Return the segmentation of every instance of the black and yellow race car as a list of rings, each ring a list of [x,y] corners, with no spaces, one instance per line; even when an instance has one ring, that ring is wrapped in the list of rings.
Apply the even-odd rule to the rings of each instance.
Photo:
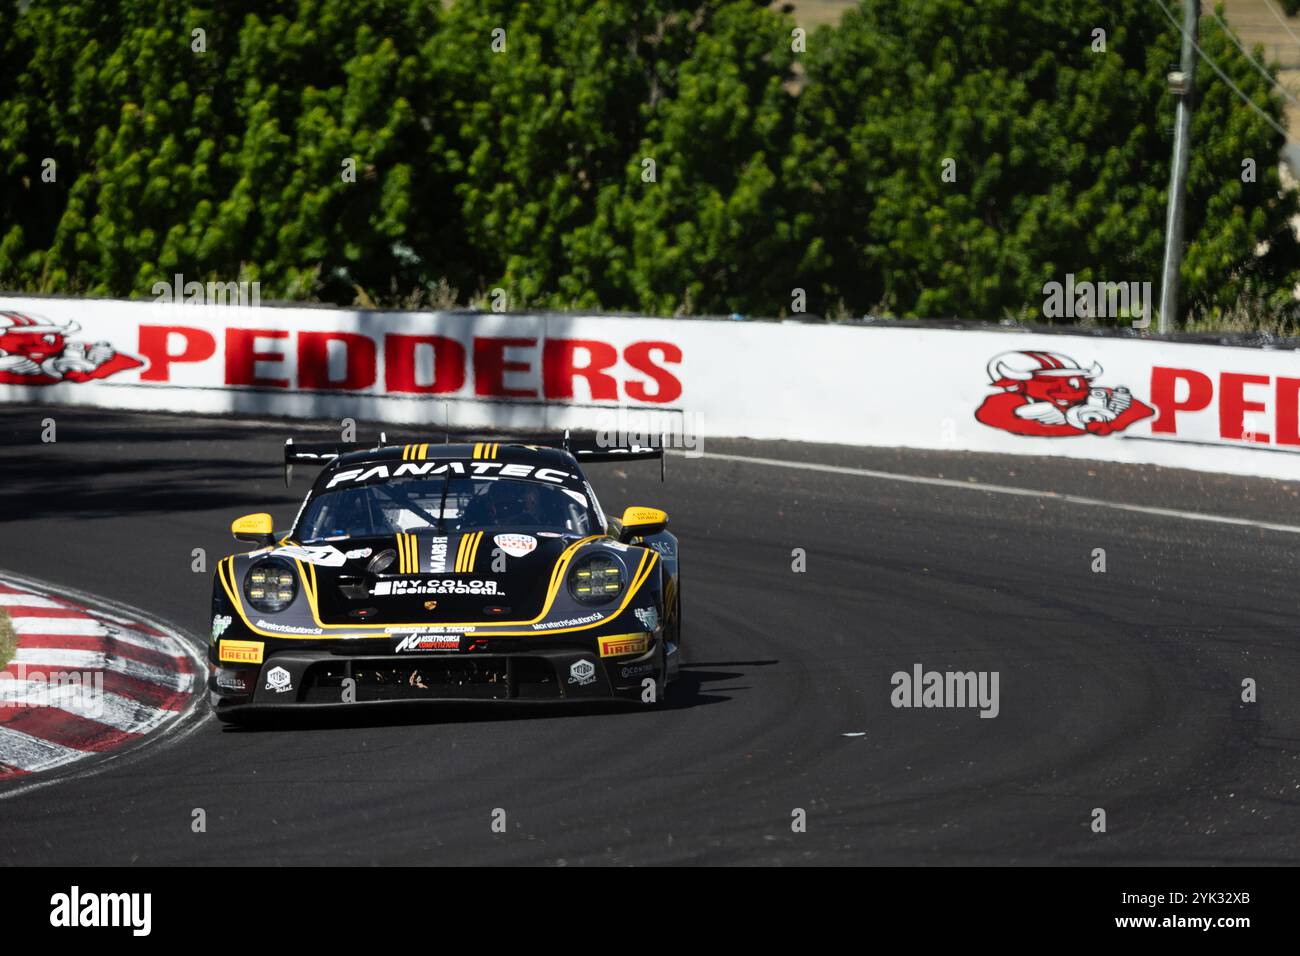
[[[629,506],[618,519],[604,513],[578,462],[659,458],[663,448],[635,444],[613,448],[566,437],[554,445],[504,442],[382,444],[372,447],[285,443],[286,481],[296,463],[324,464],[289,531],[276,534],[269,513],[245,515],[232,523],[234,537],[259,547],[219,561],[213,586],[209,689],[216,716],[227,721],[262,710],[402,701],[484,701],[605,700],[660,704],[679,667],[681,620],[678,543],[661,509]]]

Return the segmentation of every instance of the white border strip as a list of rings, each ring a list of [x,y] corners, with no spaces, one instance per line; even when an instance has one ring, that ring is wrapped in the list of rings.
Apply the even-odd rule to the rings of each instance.
[[[59,648],[25,647],[20,644],[11,663],[26,665],[30,670],[38,665],[75,670],[107,670],[132,678],[152,683],[173,692],[187,692],[193,688],[199,675],[206,675],[206,661],[202,671],[197,674],[179,672],[141,662],[129,657],[114,655],[107,652]]]
[[[178,717],[178,712],[156,708],[129,697],[112,692],[96,691],[85,684],[52,685],[45,680],[37,681],[26,679],[0,679],[0,706],[33,706],[57,709],[81,718],[97,722],[120,732],[142,735],[151,732],[168,720]],[[15,765],[6,758],[5,763]]]
[[[17,778],[23,782],[10,785],[0,784],[0,801],[63,782],[96,776],[105,771],[139,759],[164,746],[171,746],[184,739],[211,718],[202,688],[206,685],[207,663],[204,642],[176,627],[123,603],[75,589],[38,580],[0,568],[0,578],[18,587],[26,587],[41,595],[56,594],[84,603],[95,612],[104,609],[155,628],[176,644],[179,651],[190,658],[199,692],[192,694],[187,705],[176,718],[168,721],[157,731],[116,749],[102,752],[84,752],[84,758],[97,758],[82,768],[83,758],[67,764],[65,772],[44,772],[36,779]]]
[[[28,773],[39,773],[69,764],[90,756],[95,752],[78,750],[1,725],[0,726],[0,749],[7,757],[6,763]]]
[[[1224,525],[1247,527],[1300,535],[1300,526],[1175,509],[1129,504],[1082,496],[980,482],[912,475],[862,468],[727,454],[709,453],[687,455],[681,452],[672,452],[679,457],[689,457],[877,479],[905,483],[1057,501],[1086,506],[1102,507],[1120,511]]]

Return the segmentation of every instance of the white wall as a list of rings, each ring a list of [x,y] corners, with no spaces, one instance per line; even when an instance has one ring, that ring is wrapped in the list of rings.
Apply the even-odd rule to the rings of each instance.
[[[161,305],[157,303],[0,297],[0,310],[80,328],[54,340],[53,349],[73,344],[40,375],[17,356],[34,338],[0,318],[0,401],[38,401],[127,409],[342,418],[426,426],[434,435],[448,417],[453,427],[604,428],[672,423],[698,435],[1064,456],[1300,479],[1300,434],[1296,434],[1300,360],[1295,352],[1025,332],[872,327],[631,318],[358,312],[328,309]],[[999,353],[1044,349],[1101,369],[1091,386],[1126,387],[1155,413],[1107,436],[1083,433],[1046,437],[1013,434],[975,419],[976,408],[996,393],[985,367]],[[568,374],[563,356],[571,351],[578,367],[599,359],[595,395],[585,376]],[[107,343],[116,356],[77,363],[79,344]],[[403,376],[399,359],[408,352],[417,356],[412,375]],[[354,339],[321,345],[320,333],[347,333]],[[412,350],[405,336],[439,337]],[[346,351],[353,357],[353,378],[345,378]],[[253,350],[269,356],[252,362]]]

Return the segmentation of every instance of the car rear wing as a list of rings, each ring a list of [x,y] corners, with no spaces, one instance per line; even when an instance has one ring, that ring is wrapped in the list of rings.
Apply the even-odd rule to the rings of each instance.
[[[659,459],[661,467],[661,481],[665,480],[665,461],[664,446],[662,442],[658,445],[633,442],[617,445],[602,441],[594,436],[587,438],[575,438],[566,430],[561,446],[570,452],[580,462],[594,462],[603,463],[636,460],[648,460]]]
[[[663,444],[642,444],[636,441],[619,444],[612,444],[595,436],[572,436],[567,429],[563,435],[550,438],[540,438],[536,436],[520,436],[513,439],[514,443],[562,448],[570,453],[580,462],[604,463],[637,460],[659,460],[661,465],[661,480],[665,479],[665,457]],[[286,487],[291,483],[294,464],[325,465],[346,453],[366,447],[359,443],[325,442],[297,442],[290,437],[284,444],[284,462]],[[513,441],[508,436],[496,435],[489,440],[496,442]],[[387,436],[381,432],[377,448],[388,444]],[[459,439],[467,442],[473,439]]]
[[[327,442],[297,442],[292,438],[288,438],[284,445],[284,470],[286,487],[291,484],[294,464],[309,464],[322,465],[327,464],[345,453],[358,450],[364,446],[357,443]],[[386,436],[381,432],[378,448],[386,443]]]
[[[581,461],[605,462],[635,460],[663,459],[664,454],[663,445],[644,445],[637,443],[618,445],[603,444],[596,439],[571,438],[567,434],[562,446]]]

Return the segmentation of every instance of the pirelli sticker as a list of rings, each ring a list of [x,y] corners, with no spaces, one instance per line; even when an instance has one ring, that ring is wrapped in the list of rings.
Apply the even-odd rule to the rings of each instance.
[[[602,658],[635,654],[642,654],[648,651],[650,643],[650,634],[638,634],[603,636],[598,638],[600,655]]]
[[[219,660],[223,662],[253,664],[263,664],[264,643],[251,641],[221,641],[219,645]]]

